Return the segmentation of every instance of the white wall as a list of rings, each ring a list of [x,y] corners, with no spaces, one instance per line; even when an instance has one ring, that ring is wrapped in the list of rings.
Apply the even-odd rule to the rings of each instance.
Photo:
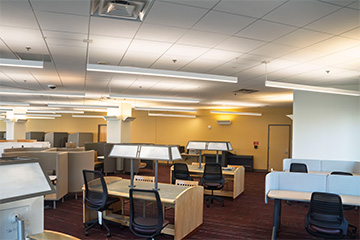
[[[294,91],[293,116],[293,158],[343,160],[360,160],[360,97],[346,96],[333,94],[319,93],[300,91]]]

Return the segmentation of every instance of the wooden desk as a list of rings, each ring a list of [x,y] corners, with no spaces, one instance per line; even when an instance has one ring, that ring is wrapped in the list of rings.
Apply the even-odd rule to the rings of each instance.
[[[48,230],[44,230],[44,232],[42,233],[37,234],[28,236],[29,239],[32,240],[79,240],[81,239],[62,233]]]
[[[281,200],[300,201],[306,202],[310,202],[311,198],[312,192],[289,191],[285,190],[270,190],[268,194],[267,195],[268,197],[275,200],[274,205],[273,222],[272,239],[276,239],[278,230],[281,224]],[[345,205],[351,205],[360,206],[360,196],[338,194],[341,196],[342,202]]]
[[[160,188],[159,192],[162,203],[175,208],[174,217],[174,225],[169,225],[163,229],[162,233],[174,236],[174,240],[182,239],[197,228],[203,223],[203,186],[189,187],[158,183],[158,187]],[[105,177],[105,181],[107,182],[108,192],[109,195],[121,198],[128,199],[129,197],[129,190],[130,180],[113,177]],[[129,217],[112,213],[108,211],[104,214],[104,218],[121,224],[125,226],[129,226]],[[97,212],[87,209],[83,204],[83,222],[98,218],[97,217]],[[154,183],[142,182],[136,182],[136,188],[143,189],[154,189]],[[121,210],[121,204],[118,204],[113,207],[114,212]]]
[[[223,170],[222,172],[225,179],[225,183],[227,181],[233,184],[232,185],[231,188],[233,189],[228,190],[224,188],[220,190],[216,190],[214,191],[214,195],[227,197],[231,197],[234,199],[238,196],[244,191],[245,173],[245,168],[242,166],[237,167],[239,168],[235,168],[231,170]],[[203,174],[204,170],[204,168],[199,169],[198,165],[194,166],[195,165],[188,165],[188,168],[191,176],[197,178],[201,178]],[[174,167],[172,166],[170,170],[170,182],[172,182],[172,176]],[[204,190],[205,194],[211,194],[211,190]]]

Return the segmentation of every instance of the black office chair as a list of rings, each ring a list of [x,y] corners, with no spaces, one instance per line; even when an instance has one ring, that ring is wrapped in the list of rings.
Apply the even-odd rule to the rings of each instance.
[[[331,175],[343,175],[348,176],[352,176],[354,175],[350,172],[336,171],[334,171],[329,174]]]
[[[93,227],[98,223],[101,227],[104,226],[108,232],[107,235],[109,238],[111,235],[110,231],[107,225],[108,221],[102,218],[102,214],[104,210],[110,210],[110,205],[114,203],[119,201],[121,199],[117,198],[109,197],[108,194],[106,183],[100,171],[83,170],[83,174],[85,186],[85,190],[84,203],[86,208],[98,211],[98,219],[93,220],[85,223],[85,236],[89,235],[88,234],[88,230]]]
[[[160,234],[161,230],[169,223],[167,220],[164,220],[164,215],[159,193],[155,190],[134,189],[130,189],[129,193],[130,197],[130,218],[129,227],[132,233],[139,237],[152,238]]]
[[[308,213],[305,218],[305,225],[306,231],[315,236],[325,238],[333,238],[338,239],[346,237],[348,226],[354,227],[352,232],[353,236],[356,232],[356,227],[348,224],[348,223],[344,216],[343,211],[343,207],[340,195],[330,193],[320,192],[313,192],[311,198],[311,204]]]
[[[192,181],[192,179],[189,172],[187,164],[183,163],[175,163],[174,165],[174,169],[172,177],[172,184],[175,184],[176,179],[184,180],[188,180]]]
[[[303,163],[291,163],[290,166],[290,172],[297,172],[308,173],[307,165]]]
[[[222,198],[214,196],[213,191],[216,190],[221,190],[224,186],[224,182],[225,182],[224,178],[222,174],[222,168],[221,164],[217,163],[207,163],[206,162],[203,176],[201,179],[201,185],[203,185],[204,189],[212,190],[211,191],[211,195],[206,197],[205,199],[207,202],[207,207],[211,206],[210,205],[210,202],[213,203],[213,200],[216,200],[223,204],[222,205],[224,208],[224,201]]]

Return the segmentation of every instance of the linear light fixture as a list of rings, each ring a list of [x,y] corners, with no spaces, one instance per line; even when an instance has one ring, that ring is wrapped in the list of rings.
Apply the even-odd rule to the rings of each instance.
[[[49,104],[46,106],[51,107],[61,107],[78,108],[118,108],[118,106],[110,105],[83,105],[67,104]]]
[[[31,116],[29,117],[33,116],[46,117],[61,117],[61,115],[59,114],[43,114],[29,113],[23,114],[25,113],[14,113],[14,115],[26,115],[26,117]]]
[[[10,90],[6,89],[8,90],[0,90],[0,95],[17,95],[36,96],[47,96],[66,97],[81,97],[81,98],[85,97],[85,95],[84,93],[80,93],[62,92],[58,92],[40,91],[20,91]]]
[[[260,113],[254,113],[244,112],[240,112],[224,111],[219,111],[211,110],[210,113],[219,114],[224,114],[239,115],[254,116],[262,116],[262,114]]]
[[[137,75],[158,76],[165,77],[180,78],[200,80],[208,81],[212,81],[232,83],[237,83],[238,81],[237,77],[226,76],[196,73],[176,71],[166,70],[155,69],[143,68],[132,67],[120,66],[105,65],[97,64],[87,64],[87,71],[104,72],[114,73],[133,74]]]
[[[360,96],[360,92],[358,91],[353,91],[341,89],[322,87],[315,86],[296,84],[289,83],[270,81],[265,81],[265,86],[268,87],[283,88],[288,89],[299,90],[316,92],[327,93],[344,95],[355,96]]]
[[[7,106],[30,106],[30,105],[29,103],[15,102],[5,102],[1,101],[0,104],[0,106],[4,106],[2,105]]]
[[[170,114],[166,114],[152,113],[148,113],[148,116],[152,116],[167,117],[175,117],[190,118],[196,118],[196,115],[184,115]]]
[[[33,116],[29,116],[29,118],[27,115],[26,119],[43,119],[46,120],[44,119],[52,120],[56,118],[54,117],[42,117],[38,116],[40,117]]]
[[[147,101],[151,101],[170,102],[174,102],[191,103],[198,103],[200,102],[199,99],[178,98],[160,97],[141,96],[133,95],[123,95],[111,94],[109,95],[112,99],[113,98],[130,99]]]
[[[4,58],[0,58],[0,66],[20,67],[33,68],[43,68],[43,61],[26,60],[10,59]]]
[[[158,107],[160,108],[144,107],[135,107],[135,110],[152,111],[160,111],[177,112],[195,112],[196,114],[197,110],[195,109],[179,108],[162,108]]]
[[[225,106],[229,106],[244,107],[256,107],[265,106],[262,104],[253,103],[241,102],[212,102],[212,104]]]
[[[104,119],[104,116],[92,115],[72,115],[72,117],[79,118],[95,118]]]
[[[107,110],[108,109],[93,109],[89,108],[85,109],[83,108],[80,108],[76,109],[73,110],[77,111],[82,111],[83,114],[85,112],[83,111],[90,112],[105,112],[106,114]],[[76,113],[75,111],[74,113]]]
[[[63,113],[69,113],[78,114],[82,114],[85,112],[83,111],[77,111],[73,110],[75,111],[67,110],[28,110],[26,111],[28,114],[37,113],[41,113],[46,114],[46,113],[50,114]]]

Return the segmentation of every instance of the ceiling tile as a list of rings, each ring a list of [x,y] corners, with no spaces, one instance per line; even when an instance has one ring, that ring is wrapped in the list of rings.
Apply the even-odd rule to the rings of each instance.
[[[236,33],[254,21],[254,19],[237,15],[224,13],[222,12],[215,11],[211,11],[203,17],[193,28],[194,29],[207,31],[224,34],[232,35]]]
[[[171,45],[170,43],[161,42],[142,40],[138,40],[136,39],[132,41],[129,47],[128,51],[133,51],[148,53],[152,53],[160,55],[167,51]]]
[[[319,42],[328,38],[332,37],[332,35],[315,31],[313,31],[305,29],[299,29],[284,36],[274,41],[277,43],[293,46],[300,48],[303,48],[312,44]]]
[[[179,39],[177,43],[190,45],[213,48],[214,47],[226,39],[229,38],[229,35],[226,35],[208,32],[194,30],[190,30],[183,36]]]
[[[299,49],[298,48],[274,43],[269,43],[263,46],[262,46],[251,52],[253,54],[265,56],[267,59],[271,59],[280,57],[284,55],[286,55],[295,51]]]
[[[320,0],[321,2],[337,5],[342,6],[346,6],[352,3],[359,2],[356,0]]]
[[[163,54],[152,66],[152,68],[159,69],[177,70],[179,69],[193,60],[193,58],[189,58],[182,56],[166,54]],[[175,63],[174,61],[175,59]]]
[[[306,26],[306,28],[337,35],[348,31],[353,29],[357,27],[359,27],[359,11],[351,9],[344,8],[334,13],[320,19]]]
[[[215,6],[214,10],[217,10],[247,16],[257,18],[259,18],[263,16],[274,9],[278,7],[286,1],[284,0],[261,1],[248,0],[234,1],[233,1],[224,0]]]
[[[142,52],[128,51],[125,55],[121,62],[121,65],[124,66],[143,67],[145,67],[146,68],[151,66],[160,56],[160,54],[146,53]]]
[[[264,19],[280,23],[285,23],[291,25],[300,27],[312,22],[340,8],[336,6],[316,1],[312,2],[310,5],[308,1],[288,1],[277,9],[273,11],[267,15],[262,19]]]
[[[341,36],[346,37],[352,38],[355,39],[360,40],[360,27],[358,27],[354,29],[349,31],[342,34]]]
[[[207,48],[191,46],[187,45],[178,44],[174,44],[166,53],[167,54],[181,56],[190,58],[194,58],[198,57],[203,54],[208,50]]]
[[[230,61],[242,55],[242,53],[237,52],[233,51],[229,51],[216,49],[212,49],[201,55],[200,59],[205,59],[219,61],[223,61],[225,62]]]
[[[136,34],[135,38],[137,39],[141,39],[157,41],[168,42],[174,42],[176,41],[188,31],[188,29],[184,28],[166,26],[157,24],[143,23]]]
[[[38,26],[36,20],[27,0],[20,0],[16,1],[0,1],[0,25],[25,28],[38,29]],[[22,16],[20,17],[17,16]]]
[[[31,0],[31,3],[34,8],[35,11],[45,11],[61,13],[66,13],[78,15],[83,15],[88,16],[91,3],[91,1],[76,0],[66,1],[65,5],[64,2],[56,0]]]
[[[241,52],[246,53],[251,51],[265,44],[266,44],[266,42],[255,40],[238,37],[231,37],[229,38],[218,45],[216,47],[217,49],[221,49],[225,50]]]
[[[162,2],[169,2],[174,3],[191,6],[203,8],[209,9],[216,5],[216,2],[217,4],[218,0],[205,0],[207,1],[201,0],[165,0]],[[161,1],[163,0],[159,0]]]
[[[129,21],[118,19],[102,17],[91,17],[90,24],[90,38],[91,40],[93,34],[98,35],[117,37],[132,38],[133,38],[137,31],[141,23],[139,22],[133,21]]]
[[[186,28],[191,28],[207,11],[206,9],[176,4],[155,1],[144,21],[146,23],[153,23],[179,27]],[[163,20],[166,19],[166,21]]]
[[[179,70],[183,71],[194,72],[205,73],[212,69],[221,65],[225,63],[225,62],[213,60],[203,59],[198,58],[186,65]]]
[[[64,46],[81,47],[86,47],[87,44],[82,40],[87,39],[87,34],[75,33],[66,32],[50,31],[44,31],[44,34],[46,38],[47,43],[51,45],[60,45]]]
[[[360,43],[359,41],[347,38],[338,37],[334,37],[313,45],[307,48],[307,49],[321,52],[326,52],[327,54],[334,53],[348,49],[359,45]]]
[[[237,36],[250,38],[260,40],[272,41],[278,38],[295,30],[296,28],[284,25],[261,20],[259,20],[249,26],[240,32],[236,34]]]

